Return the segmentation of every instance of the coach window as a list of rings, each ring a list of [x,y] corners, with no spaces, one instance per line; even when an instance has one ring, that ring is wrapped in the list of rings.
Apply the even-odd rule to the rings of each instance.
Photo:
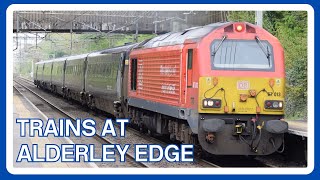
[[[137,59],[131,59],[131,90],[136,90],[137,88]]]

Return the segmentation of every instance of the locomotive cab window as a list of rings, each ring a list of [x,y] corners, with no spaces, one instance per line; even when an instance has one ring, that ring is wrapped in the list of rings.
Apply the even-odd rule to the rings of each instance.
[[[131,90],[134,90],[134,92],[137,88],[137,59],[131,59]]]
[[[224,40],[216,40],[212,42],[211,49],[211,68],[214,69],[237,70],[243,70],[270,71],[274,71],[274,62],[273,49],[271,45],[268,41],[256,39],[257,40],[244,40],[226,39]]]

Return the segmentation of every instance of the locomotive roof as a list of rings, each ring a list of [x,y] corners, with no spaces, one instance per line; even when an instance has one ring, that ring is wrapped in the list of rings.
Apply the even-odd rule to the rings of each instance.
[[[156,37],[152,39],[143,45],[142,48],[151,48],[163,46],[174,45],[183,44],[185,40],[190,39],[199,39],[204,37],[211,32],[216,29],[229,23],[231,22],[226,22],[220,23],[222,22],[218,23],[215,23],[204,26],[190,28],[185,30],[181,32],[170,32]]]

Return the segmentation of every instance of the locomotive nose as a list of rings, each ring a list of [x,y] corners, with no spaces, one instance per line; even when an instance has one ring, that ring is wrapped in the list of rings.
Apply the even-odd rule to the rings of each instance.
[[[283,91],[284,84],[284,80],[280,78],[272,78],[250,77],[200,77],[199,84],[199,104],[198,108],[200,113],[223,114],[272,114],[283,115],[284,109],[284,89]]]

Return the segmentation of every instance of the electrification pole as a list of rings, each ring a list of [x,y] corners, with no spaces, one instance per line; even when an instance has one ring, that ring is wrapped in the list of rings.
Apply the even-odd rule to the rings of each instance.
[[[139,29],[138,24],[138,20],[136,23],[135,29],[136,28],[135,34],[134,37],[134,41],[137,42],[138,42],[138,27]]]
[[[257,25],[261,27],[263,27],[263,11],[256,11],[255,14],[255,21],[256,25]]]
[[[70,55],[72,55],[73,45],[73,28],[72,30],[73,26],[73,22],[71,22],[70,29]]]

